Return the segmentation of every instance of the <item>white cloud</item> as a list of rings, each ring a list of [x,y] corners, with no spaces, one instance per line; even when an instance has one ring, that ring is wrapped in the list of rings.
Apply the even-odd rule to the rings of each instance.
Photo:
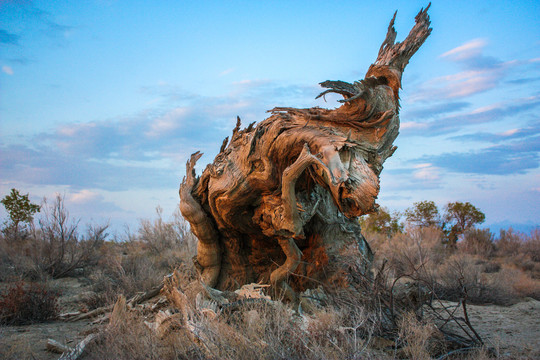
[[[14,73],[13,69],[9,66],[8,66],[4,65],[6,66],[2,66],[2,71],[7,74],[9,75],[13,75]]]
[[[469,70],[432,79],[421,85],[419,91],[411,95],[407,100],[413,102],[431,100],[445,99],[462,98],[496,88],[500,81],[505,75],[506,66],[502,65],[495,68],[488,68],[480,70]]]
[[[487,45],[487,41],[484,39],[477,38],[479,39],[474,39],[462,45],[443,53],[440,57],[446,57],[456,61],[468,59],[477,56],[481,54],[483,48]]]
[[[95,192],[85,189],[81,190],[81,191],[73,193],[69,195],[68,200],[69,202],[78,204],[82,204],[102,199],[104,197],[103,196]]]
[[[438,180],[440,177],[439,173],[439,169],[431,164],[432,163],[421,163],[423,164],[418,164],[413,167],[416,169],[413,173],[413,177],[416,179],[423,180]]]
[[[516,128],[513,129],[511,129],[501,133],[500,135],[505,136],[510,136],[515,134],[522,129]]]
[[[407,129],[419,129],[424,128],[428,125],[424,123],[415,122],[413,121],[409,121],[407,122],[403,122],[399,125],[402,130]]]
[[[181,120],[188,115],[189,111],[186,107],[180,107],[172,110],[160,117],[155,119],[150,126],[150,130],[146,132],[146,135],[152,137],[158,137],[168,133],[179,128],[181,124]]]
[[[219,74],[220,77],[223,76],[227,75],[235,71],[235,69],[234,68],[231,68],[227,69],[223,71]]]

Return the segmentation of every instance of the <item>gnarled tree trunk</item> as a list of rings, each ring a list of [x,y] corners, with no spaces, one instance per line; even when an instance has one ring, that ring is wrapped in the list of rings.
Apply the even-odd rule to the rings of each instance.
[[[328,89],[318,96],[331,92],[338,93],[344,97],[342,106],[333,110],[319,108],[301,109],[277,107],[269,111],[273,115],[257,125],[241,129],[240,118],[230,140],[226,138],[213,163],[208,165],[199,178],[195,174],[194,167],[201,154],[196,152],[187,163],[187,173],[180,187],[181,211],[199,240],[196,262],[207,285],[221,289],[234,289],[251,282],[269,283],[293,300],[297,292],[335,278],[340,256],[357,246],[368,269],[372,256],[370,248],[361,234],[357,217],[373,211],[379,190],[379,176],[384,162],[397,148],[392,144],[399,132],[399,95],[402,73],[409,60],[431,33],[427,8],[417,15],[416,24],[402,43],[395,43],[394,15],[375,63],[371,65],[364,79],[351,84],[341,81],[326,81],[320,84]]]

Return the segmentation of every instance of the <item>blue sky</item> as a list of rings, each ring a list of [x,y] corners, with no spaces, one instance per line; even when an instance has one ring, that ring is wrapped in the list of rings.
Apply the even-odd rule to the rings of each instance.
[[[151,217],[158,204],[170,215],[178,204],[178,185],[185,171],[185,162],[190,153],[201,150],[206,154],[199,162],[199,172],[216,155],[224,137],[230,135],[238,114],[244,123],[263,120],[272,106],[336,107],[336,97],[327,97],[327,103],[313,98],[321,91],[317,84],[325,80],[360,80],[375,57],[394,11],[398,10],[396,25],[399,40],[403,40],[414,23],[414,16],[428,2],[412,1],[94,1],[0,1],[0,194],[2,198],[14,186],[37,202],[58,192],[64,194],[69,211],[84,222],[109,222],[118,230],[125,224],[135,226],[139,219]],[[540,224],[540,5],[538,1],[434,1],[430,9],[433,32],[405,70],[403,81],[401,127],[396,153],[386,162],[381,179],[380,204],[394,210],[402,210],[419,200],[433,200],[441,207],[449,201],[470,201],[487,214],[486,224]]]

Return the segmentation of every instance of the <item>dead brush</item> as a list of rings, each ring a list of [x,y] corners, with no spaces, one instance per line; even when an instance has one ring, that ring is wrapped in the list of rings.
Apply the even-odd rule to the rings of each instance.
[[[5,294],[0,296],[0,324],[5,325],[23,325],[55,319],[58,315],[58,294],[52,291],[45,285],[34,283],[28,283],[20,280],[8,288]]]
[[[397,342],[401,345],[400,354],[398,354],[408,358],[422,360],[427,359],[431,359],[433,355],[444,353],[446,349],[445,339],[441,331],[437,328],[435,324],[427,320],[418,320],[416,313],[408,312],[401,317],[398,324],[399,330],[399,337]]]
[[[359,264],[358,257],[353,253],[341,260],[348,266],[346,272],[349,286],[345,288],[324,288],[329,295],[329,303],[335,307],[350,313],[363,313],[365,321],[356,331],[361,338],[371,340],[382,338],[391,341],[395,350],[413,357],[444,356],[449,352],[464,348],[468,351],[482,347],[483,342],[467,317],[460,318],[444,307],[433,306],[442,302],[437,295],[432,270],[428,267],[429,262],[418,263],[420,259],[430,259],[429,254],[420,253],[412,259],[403,256],[404,265],[400,269],[406,269],[407,273],[400,273],[390,268],[388,262],[382,261],[370,277],[358,269]],[[467,286],[464,281],[466,268],[460,267],[458,272],[452,275],[457,276],[456,287],[460,289],[459,305],[466,312],[466,305],[469,298]],[[458,333],[446,326],[449,322],[457,325]],[[421,243],[416,247],[421,249]],[[415,343],[412,339],[418,339]]]

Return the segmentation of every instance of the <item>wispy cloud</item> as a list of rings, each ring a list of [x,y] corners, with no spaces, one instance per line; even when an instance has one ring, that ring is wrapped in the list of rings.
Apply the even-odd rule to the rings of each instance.
[[[497,133],[483,132],[479,132],[451,137],[450,140],[455,140],[463,142],[468,142],[472,141],[479,142],[499,143],[511,140],[523,139],[531,136],[535,136],[540,133],[540,122],[536,122],[526,126],[518,128],[514,128],[501,132]]]
[[[153,108],[121,118],[90,122],[60,125],[53,132],[41,133],[24,143],[0,146],[0,172],[5,180],[45,185],[68,185],[77,188],[87,188],[115,190],[142,188],[176,187],[183,172],[186,159],[193,152],[201,150],[209,155],[216,154],[224,137],[229,136],[239,114],[245,126],[255,120],[262,121],[267,115],[269,98],[276,99],[276,93],[286,105],[292,105],[300,97],[304,103],[313,102],[311,88],[284,86],[265,81],[261,82],[254,81],[233,88],[229,94],[217,97],[193,95],[181,99],[182,106],[170,106],[178,101],[172,97],[171,88],[165,89],[166,97]],[[81,193],[79,198],[90,193]]]
[[[462,153],[447,153],[436,156],[427,156],[418,160],[423,162],[428,161],[436,166],[455,172],[463,173],[482,174],[500,175],[523,174],[529,170],[538,168],[540,164],[540,137],[539,135],[522,140],[511,142],[486,148],[481,150]]]
[[[9,66],[4,65],[3,67],[2,65],[2,71],[7,74],[9,75],[13,75],[14,73],[13,69]]]
[[[65,41],[69,38],[76,28],[74,26],[63,24],[57,21],[54,15],[37,7],[30,1],[6,1],[1,6],[10,9],[3,9],[10,15],[10,21],[3,24],[6,28],[0,30],[0,44],[5,45],[17,46],[17,54],[8,58],[5,53],[0,55],[1,58],[8,60],[14,63],[24,64],[28,63],[27,57],[32,55],[28,53],[30,48],[27,44],[39,38],[39,42],[45,39],[53,46],[64,46],[68,43]],[[17,24],[15,32],[10,27],[10,23]],[[38,34],[41,36],[37,37],[33,34]],[[32,37],[28,35],[32,33]]]
[[[19,42],[20,36],[9,32],[5,30],[1,29],[0,30],[0,44],[17,45],[19,45]]]
[[[79,191],[76,191],[70,194],[68,200],[73,203],[82,204],[94,201],[103,199],[103,196],[96,192],[87,189],[83,189]]]
[[[407,99],[410,102],[421,102],[442,100],[449,99],[458,99],[485,92],[493,89],[500,85],[505,78],[510,74],[512,70],[530,64],[530,61],[503,61],[491,56],[484,55],[484,51],[487,44],[486,39],[475,39],[444,53],[439,57],[443,60],[456,64],[464,70],[456,73],[438,77],[430,80],[420,85],[419,90],[411,94]],[[532,77],[520,81],[534,81]],[[519,84],[518,79],[515,84]]]
[[[432,105],[417,107],[410,110],[405,110],[402,114],[402,118],[418,120],[424,119],[433,118],[440,115],[457,112],[471,106],[471,103],[464,101],[459,102],[448,102],[436,103]]]
[[[433,164],[429,163],[422,163],[414,166],[413,177],[416,179],[425,180],[429,180],[431,181],[440,179],[439,170],[437,167],[433,166]]]
[[[513,118],[519,115],[540,107],[540,95],[536,95],[519,99],[515,99],[504,103],[492,104],[488,106],[480,107],[467,112],[441,117],[431,121],[423,122],[412,122],[410,125],[402,126],[403,133],[409,135],[416,135],[429,136],[445,134],[461,130],[468,126],[478,124],[493,122],[499,122],[511,117]]]
[[[487,42],[485,39],[474,39],[462,45],[448,51],[442,54],[441,57],[451,58],[455,61],[459,61],[469,59],[481,55],[482,49],[486,46]]]
[[[228,69],[227,69],[223,71],[218,75],[220,76],[225,76],[234,72],[235,70],[234,68],[230,68]]]
[[[145,134],[151,137],[159,137],[168,134],[177,130],[181,126],[182,120],[187,118],[190,114],[190,110],[184,107],[180,107],[174,109],[159,117],[153,120],[150,126],[150,128]]]

